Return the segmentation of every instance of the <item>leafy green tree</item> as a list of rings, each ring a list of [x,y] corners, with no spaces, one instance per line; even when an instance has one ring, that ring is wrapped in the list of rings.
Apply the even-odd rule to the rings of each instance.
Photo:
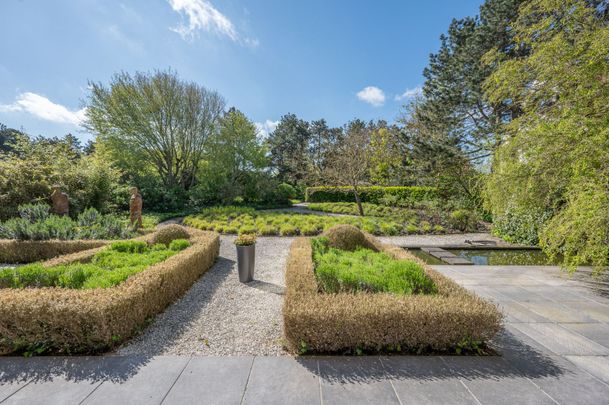
[[[185,191],[196,184],[196,175],[205,150],[206,141],[216,130],[218,122],[225,105],[224,100],[217,92],[209,90],[195,83],[182,81],[173,71],[158,71],[152,74],[137,73],[133,76],[127,73],[119,73],[112,77],[109,88],[100,83],[90,83],[91,91],[88,102],[86,128],[98,135],[98,142],[113,159],[126,167],[133,167],[139,165],[151,165],[167,189],[177,187]]]
[[[328,163],[333,147],[342,140],[343,134],[342,128],[332,128],[328,126],[325,119],[321,119],[316,121],[312,121],[309,126],[309,143],[307,153],[306,179],[308,184],[315,184],[323,181],[323,173]]]
[[[275,130],[269,136],[267,140],[271,161],[271,165],[276,172],[278,179],[281,181],[293,184],[302,184],[307,176],[308,170],[308,151],[311,135],[309,128],[309,123],[299,118],[294,114],[287,114],[282,116]]]
[[[266,156],[266,148],[258,138],[255,125],[239,110],[232,108],[220,119],[220,129],[209,138],[206,154],[206,165],[201,178],[211,190],[221,201],[230,203],[237,197],[244,197],[248,181],[252,180],[251,175],[263,171],[268,165],[268,160]]]
[[[500,50],[489,52],[485,60],[498,68],[486,81],[485,88],[491,102],[509,100],[521,109],[521,114],[503,127],[505,140],[497,150],[487,185],[488,203],[495,216],[500,216],[511,210],[546,212],[553,216],[540,228],[541,245],[553,256],[562,255],[570,269],[582,263],[591,263],[600,268],[609,263],[609,165],[609,60],[607,56],[609,29],[599,5],[581,0],[530,0],[521,6],[519,18],[513,25],[513,32],[517,42],[531,51],[529,55],[516,58],[506,58]]]

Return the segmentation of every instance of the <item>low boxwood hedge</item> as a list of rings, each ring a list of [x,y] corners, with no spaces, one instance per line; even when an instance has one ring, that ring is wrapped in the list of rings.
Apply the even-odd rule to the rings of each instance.
[[[375,186],[367,186],[359,188],[360,201],[377,204],[381,203],[383,198],[389,196],[408,203],[412,205],[437,198],[437,190],[433,187],[411,186],[393,186],[389,187]],[[306,189],[305,198],[307,202],[355,202],[353,191],[352,187],[342,186],[321,186],[319,187],[310,187]]]
[[[296,353],[325,353],[344,352],[355,353],[392,350],[411,353],[419,353],[433,351],[449,351],[458,353],[462,350],[480,348],[500,330],[503,315],[495,305],[473,294],[425,264],[401,248],[384,244],[367,234],[368,239],[377,249],[395,258],[414,261],[422,266],[437,288],[437,294],[403,295],[389,293],[351,292],[327,293],[321,292],[316,279],[310,238],[298,238],[292,243],[286,268],[286,293],[283,310],[285,338],[289,349]]]
[[[89,353],[107,350],[129,338],[150,319],[187,291],[194,282],[211,267],[219,253],[219,236],[215,233],[188,229],[191,246],[161,262],[157,263],[130,277],[124,282],[113,287],[82,290],[52,287],[48,288],[0,289],[0,353],[27,352],[77,353]],[[104,247],[59,257],[44,263],[45,267],[70,263],[77,261],[86,262]],[[150,240],[153,234],[138,239]]]

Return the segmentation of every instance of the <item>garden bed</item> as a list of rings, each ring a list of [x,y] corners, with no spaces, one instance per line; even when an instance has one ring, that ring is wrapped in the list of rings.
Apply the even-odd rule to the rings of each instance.
[[[29,353],[89,353],[107,350],[127,339],[143,326],[154,316],[189,289],[194,282],[212,266],[219,252],[219,238],[217,234],[182,228],[189,237],[190,246],[166,259],[141,269],[126,280],[112,287],[83,289],[53,287],[41,288],[0,288],[0,353],[24,352]],[[90,262],[95,255],[107,248],[103,246],[49,260],[42,265],[48,267]],[[160,232],[168,232],[161,230],[138,239],[156,243]]]
[[[361,217],[348,215],[340,216],[333,216],[291,212],[257,211],[251,208],[228,206],[204,209],[198,214],[189,216],[184,219],[184,224],[203,230],[212,230],[223,234],[255,233],[265,236],[312,236],[317,235],[327,229],[340,224],[347,224],[355,226],[371,234],[389,236],[426,233],[444,233],[444,228],[440,226],[433,226],[428,222],[423,221],[416,225],[416,217],[384,217],[386,218],[371,216]]]
[[[299,353],[335,353],[392,352],[418,353],[441,352],[460,353],[467,352],[482,353],[486,342],[492,338],[501,327],[502,315],[495,305],[473,294],[398,247],[383,244],[369,235],[365,236],[371,247],[398,260],[408,260],[419,264],[436,287],[436,293],[407,295],[382,292],[363,291],[328,293],[322,290],[316,278],[311,238],[296,238],[291,247],[286,272],[286,294],[283,313],[287,346],[291,351]]]

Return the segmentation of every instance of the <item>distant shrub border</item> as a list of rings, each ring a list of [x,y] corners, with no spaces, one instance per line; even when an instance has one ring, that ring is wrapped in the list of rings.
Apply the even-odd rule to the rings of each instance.
[[[377,204],[381,203],[382,198],[389,196],[415,204],[434,199],[437,197],[437,190],[433,187],[409,186],[394,186],[390,187],[374,186],[366,186],[359,188],[361,201]],[[319,187],[309,187],[306,189],[305,198],[307,202],[356,202],[351,187],[343,186],[321,186]]]
[[[150,319],[187,291],[194,282],[212,266],[219,253],[219,236],[215,233],[188,229],[191,245],[183,251],[132,276],[124,282],[114,287],[85,290],[50,288],[0,289],[0,354],[16,352],[88,353],[107,350],[130,337]],[[45,266],[69,263],[77,260],[85,262],[101,249],[97,248],[61,257],[45,262]],[[139,239],[149,240],[154,234]]]
[[[366,235],[378,251],[382,251],[397,259],[406,259],[415,261],[422,265],[437,287],[438,293],[434,295],[420,295],[402,296],[385,293],[340,293],[332,294],[320,292],[314,272],[311,242],[308,238],[298,238],[291,245],[286,272],[286,294],[283,311],[285,336],[288,349],[297,353],[309,353],[352,352],[391,350],[406,352],[445,351],[450,350],[457,351],[479,348],[499,331],[503,316],[496,306],[471,293],[402,249],[394,246],[382,244],[371,236]]]

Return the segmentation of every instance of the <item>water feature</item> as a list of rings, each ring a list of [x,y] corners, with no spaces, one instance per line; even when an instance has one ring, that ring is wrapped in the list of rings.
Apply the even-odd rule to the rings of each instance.
[[[550,262],[547,256],[539,249],[516,249],[504,248],[500,249],[494,248],[467,248],[455,249],[447,248],[446,250],[454,254],[459,257],[466,259],[477,265],[549,265],[558,264]],[[409,252],[423,260],[427,263],[433,265],[447,264],[441,260],[430,255],[418,249],[408,249]]]

